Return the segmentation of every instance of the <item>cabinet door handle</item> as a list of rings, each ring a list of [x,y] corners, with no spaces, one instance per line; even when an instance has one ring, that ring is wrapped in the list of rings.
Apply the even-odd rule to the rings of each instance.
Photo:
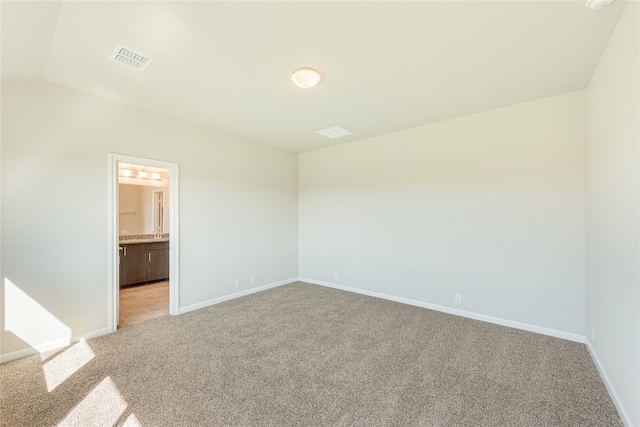
[[[151,254],[149,251],[148,256],[148,261],[151,262]]]
[[[124,256],[127,256],[127,246],[124,246]]]

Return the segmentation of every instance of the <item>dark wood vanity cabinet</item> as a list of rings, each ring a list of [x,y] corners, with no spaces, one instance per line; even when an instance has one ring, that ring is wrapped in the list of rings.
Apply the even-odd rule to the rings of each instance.
[[[160,280],[167,280],[169,277],[169,242],[155,242],[146,244],[147,257],[146,276],[147,283]]]
[[[145,244],[126,244],[120,246],[120,287],[146,282],[146,249]]]
[[[169,242],[151,242],[153,243],[120,244],[120,287],[125,287],[127,286],[169,279]]]

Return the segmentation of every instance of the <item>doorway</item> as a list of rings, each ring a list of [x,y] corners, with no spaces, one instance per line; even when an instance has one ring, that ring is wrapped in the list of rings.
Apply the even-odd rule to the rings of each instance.
[[[139,306],[148,303],[146,317],[155,309],[157,315],[161,314],[160,301],[168,302],[168,312],[172,315],[178,314],[179,277],[178,270],[179,249],[178,210],[179,203],[178,164],[111,153],[109,157],[109,216],[110,222],[109,253],[109,328],[112,333],[117,330],[120,317],[120,296],[127,296],[122,309],[132,310],[134,299]],[[121,200],[121,195],[141,194],[139,203],[130,195]],[[150,286],[126,286],[154,283]],[[145,307],[137,307],[144,311]]]

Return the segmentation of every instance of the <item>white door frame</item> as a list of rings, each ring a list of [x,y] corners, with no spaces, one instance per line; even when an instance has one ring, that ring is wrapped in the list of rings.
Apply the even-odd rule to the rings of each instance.
[[[118,170],[119,163],[126,163],[169,169],[169,206],[170,248],[169,253],[170,293],[170,315],[178,315],[179,302],[179,165],[175,163],[136,157],[121,154],[109,153],[109,167],[108,171],[109,181],[109,270],[108,274],[109,288],[109,330],[114,333],[117,329],[119,316],[119,273],[118,269],[119,253],[119,216],[118,207],[119,203]]]

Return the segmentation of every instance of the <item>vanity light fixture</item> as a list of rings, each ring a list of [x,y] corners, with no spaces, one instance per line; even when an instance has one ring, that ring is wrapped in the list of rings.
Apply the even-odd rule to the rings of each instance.
[[[291,75],[291,79],[293,83],[302,88],[311,88],[315,86],[319,83],[322,78],[322,76],[320,72],[314,69],[305,67],[294,70]]]
[[[149,172],[127,169],[120,170],[118,175],[121,177],[130,178],[145,179],[158,180],[162,180],[162,174],[158,172]]]

